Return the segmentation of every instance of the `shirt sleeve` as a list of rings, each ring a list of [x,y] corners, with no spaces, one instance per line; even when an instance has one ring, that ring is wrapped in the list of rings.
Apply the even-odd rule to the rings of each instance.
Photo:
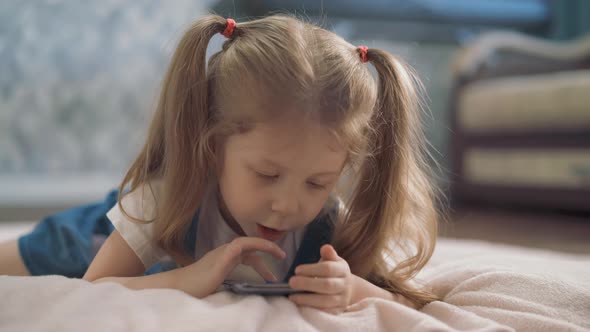
[[[166,256],[165,252],[155,244],[154,237],[154,223],[138,223],[128,218],[119,207],[117,203],[113,208],[107,212],[107,217],[116,229],[142,262],[146,270]],[[155,206],[156,202],[154,194],[151,189],[156,190],[156,186],[152,185],[152,189],[147,185],[143,185],[123,197],[121,204],[128,215],[141,220],[152,220],[155,215]]]

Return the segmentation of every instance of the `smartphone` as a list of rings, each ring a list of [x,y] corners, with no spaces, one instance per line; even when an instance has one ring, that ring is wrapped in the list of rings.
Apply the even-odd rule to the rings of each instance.
[[[269,282],[265,283],[259,282],[251,282],[227,280],[222,283],[226,289],[238,294],[244,294],[268,296],[283,296],[291,294],[300,293],[309,293],[309,292],[301,290],[294,289],[289,286],[288,283],[280,282]]]

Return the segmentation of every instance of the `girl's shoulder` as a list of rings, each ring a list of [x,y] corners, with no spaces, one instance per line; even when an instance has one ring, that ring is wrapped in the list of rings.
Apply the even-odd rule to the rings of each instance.
[[[337,197],[330,196],[319,215],[308,225],[308,231],[312,233],[322,234],[321,236],[325,238],[329,242],[335,229],[340,217],[345,210],[345,206],[341,199]]]
[[[156,207],[158,200],[161,195],[162,185],[162,180],[158,179],[155,179],[140,185],[136,188],[132,190],[124,190],[122,194],[121,204],[126,213],[135,218],[146,221],[155,219]]]
[[[120,204],[116,204],[108,211],[106,215],[114,227],[140,259],[147,269],[161,259],[167,255],[153,242],[155,230],[153,221],[155,220],[157,199],[161,189],[161,183],[157,181],[151,181],[137,187],[130,191],[123,191]]]

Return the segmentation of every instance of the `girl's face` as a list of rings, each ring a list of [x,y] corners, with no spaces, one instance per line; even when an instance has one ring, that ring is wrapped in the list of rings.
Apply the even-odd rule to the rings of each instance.
[[[259,124],[253,129],[245,133],[231,136],[226,139],[222,148],[221,167],[219,175],[220,209],[223,216],[233,229],[243,235],[260,237],[273,241],[281,239],[286,232],[301,228],[313,220],[321,210],[341,173],[348,153],[329,132],[316,124],[290,119],[290,121],[278,120],[271,123]]]

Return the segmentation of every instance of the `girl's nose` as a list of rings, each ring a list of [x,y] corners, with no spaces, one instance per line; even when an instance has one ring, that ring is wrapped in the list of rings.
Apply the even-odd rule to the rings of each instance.
[[[298,213],[299,205],[296,193],[294,189],[282,188],[282,190],[277,190],[273,198],[271,207],[272,211],[278,213],[282,215],[292,215]]]

